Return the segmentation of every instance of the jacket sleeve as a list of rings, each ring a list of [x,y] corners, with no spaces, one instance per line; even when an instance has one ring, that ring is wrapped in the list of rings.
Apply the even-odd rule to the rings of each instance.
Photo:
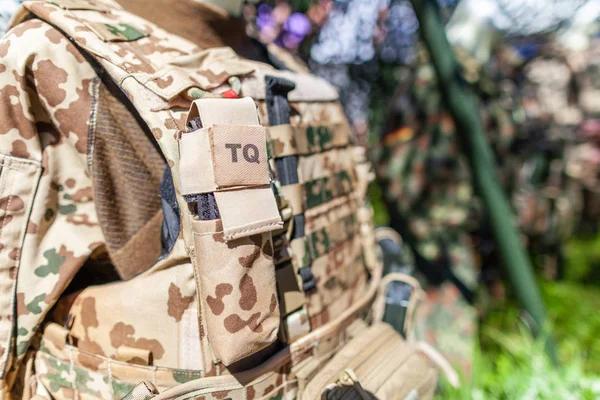
[[[95,72],[69,40],[53,27],[37,19],[30,19],[12,28],[0,42],[0,370],[5,379],[0,384],[0,391],[9,390],[18,365],[28,350],[31,338],[49,310],[93,251],[103,247],[104,235],[98,224],[92,185],[87,165],[88,140],[93,131],[94,92],[99,84]]]

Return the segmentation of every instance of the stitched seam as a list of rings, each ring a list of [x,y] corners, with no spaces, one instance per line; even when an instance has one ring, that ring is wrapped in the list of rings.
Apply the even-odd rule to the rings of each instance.
[[[93,86],[92,99],[91,110],[89,120],[88,134],[87,153],[87,163],[88,171],[92,172],[93,168],[93,154],[95,146],[95,139],[97,120],[98,107],[99,99],[99,95],[100,79],[96,76],[93,80]]]
[[[273,223],[272,223],[261,225],[257,227],[242,229],[238,229],[234,228],[227,231],[231,234],[230,235],[243,233],[255,231],[260,229],[269,227],[274,226],[282,226],[284,222],[275,222]]]
[[[0,225],[0,241],[2,236],[3,230],[5,226],[8,222],[6,221],[8,220],[7,215],[10,204],[11,199],[12,195],[11,197],[9,194],[7,203],[3,210],[4,212],[5,217],[2,219],[2,223]],[[5,188],[7,184],[9,177],[5,175],[5,179],[0,180],[2,184],[0,187],[0,194],[1,196],[5,192]],[[8,169],[12,169],[10,167],[10,162],[8,162]],[[4,167],[5,163],[1,165]],[[8,252],[8,246],[6,246],[7,250]]]
[[[76,378],[74,361],[73,356],[73,347],[69,345],[67,345],[69,357],[69,371],[70,379],[72,379],[71,386],[73,390],[75,396],[75,400],[79,400],[79,393],[76,387]]]

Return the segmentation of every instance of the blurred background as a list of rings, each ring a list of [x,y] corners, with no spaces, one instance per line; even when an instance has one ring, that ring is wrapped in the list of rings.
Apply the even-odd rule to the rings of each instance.
[[[464,149],[464,137],[446,106],[451,101],[439,86],[431,55],[422,39],[419,21],[410,0],[272,0],[247,2],[244,11],[248,34],[279,55],[284,49],[314,73],[328,80],[340,90],[342,103],[353,128],[355,141],[368,147],[378,177],[370,189],[377,225],[391,226],[401,234],[407,251],[398,262],[412,265],[409,270],[430,284],[429,296],[438,296],[444,308],[429,311],[439,328],[447,318],[458,319],[471,312],[473,324],[462,325],[463,331],[448,333],[444,346],[457,346],[457,342],[473,335],[477,351],[469,363],[470,384],[458,389],[443,386],[440,398],[480,399],[600,399],[600,0],[421,0],[434,3],[460,69],[455,79],[474,95],[476,112],[492,152],[494,173],[514,213],[520,241],[527,252],[549,316],[539,339],[529,333],[535,321],[517,299],[523,296],[508,275],[486,209],[472,182],[472,161]],[[3,33],[19,1],[0,0],[0,29]],[[554,337],[560,368],[555,368],[544,350],[544,338],[550,333]]]
[[[451,114],[445,109],[427,48],[422,41],[419,22],[410,0],[291,0],[248,3],[245,9],[249,35],[293,53],[316,73],[337,86],[347,115],[353,126],[356,141],[368,146],[377,171],[377,183],[370,188],[378,225],[389,225],[401,233],[411,252],[410,260],[432,285],[448,279],[427,271],[446,261],[464,296],[476,311],[476,353],[471,366],[471,384],[458,390],[445,387],[440,398],[568,399],[600,398],[600,183],[600,1],[577,0],[436,0],[436,6],[460,67],[460,79],[474,93],[482,126],[494,153],[497,176],[515,214],[520,237],[532,263],[548,314],[548,331],[553,335],[561,367],[555,369],[544,351],[543,340],[530,336],[531,318],[518,303],[484,209],[470,182],[469,158],[463,153]],[[456,334],[448,333],[450,343],[460,348],[456,335],[470,336],[470,328]],[[462,318],[462,307],[451,309],[451,318]],[[448,316],[438,311],[431,314],[442,323]],[[434,295],[449,299],[443,292]]]

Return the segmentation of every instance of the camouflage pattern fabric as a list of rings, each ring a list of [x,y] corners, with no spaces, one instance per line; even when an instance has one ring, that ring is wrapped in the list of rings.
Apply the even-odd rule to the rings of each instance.
[[[478,97],[482,123],[495,154],[499,179],[511,199],[526,246],[536,263],[550,279],[561,276],[562,247],[582,222],[583,210],[594,210],[594,188],[598,173],[597,129],[595,123],[598,113],[594,80],[596,49],[571,53],[548,45],[540,56],[527,61],[520,60],[510,47],[500,48],[485,65],[479,66],[458,50],[464,80],[471,85]],[[472,291],[476,286],[479,266],[486,268],[482,277],[491,283],[501,277],[499,259],[489,228],[484,224],[477,199],[473,195],[466,161],[460,153],[451,118],[441,104],[441,96],[435,84],[435,73],[423,55],[417,64],[403,70],[399,89],[379,154],[378,176],[394,227],[399,230],[415,252],[418,268],[432,285],[428,289],[428,305],[422,310],[421,333],[469,372],[470,348],[463,339],[475,333],[476,313],[457,289],[463,285]],[[447,266],[452,276],[442,272]],[[477,242],[477,255],[471,241]],[[597,215],[588,220],[598,221]],[[582,136],[588,137],[582,144]]]
[[[583,204],[579,223],[579,227],[586,231],[597,232],[600,220],[600,105],[598,101],[600,92],[600,40],[596,37],[591,39],[589,48],[581,51],[567,53],[567,59],[573,67],[578,90],[577,102],[583,114],[583,120],[579,127],[577,134],[578,143],[569,150],[566,156],[565,166],[567,175],[582,187],[583,197]]]
[[[403,67],[399,86],[379,151],[378,178],[383,187],[384,197],[394,226],[410,245],[415,253],[417,270],[425,276],[429,284],[427,304],[422,311],[420,332],[460,367],[467,377],[470,373],[477,315],[471,303],[477,288],[481,265],[480,256],[474,247],[472,234],[480,230],[483,217],[480,203],[475,196],[467,161],[461,152],[453,121],[442,102],[433,67],[428,62],[426,53],[422,52],[417,63],[409,67]],[[518,132],[517,123],[520,117],[515,85],[503,75],[507,66],[491,63],[483,67],[466,54],[459,51],[463,78],[477,94],[481,119],[500,166],[498,177],[506,186],[512,182],[516,161],[510,152]]]
[[[184,383],[185,396],[220,399],[295,398],[301,389],[289,371],[303,362],[321,367],[346,340],[345,329],[367,310],[375,297],[381,272],[373,231],[372,211],[364,196],[371,173],[363,151],[350,140],[351,132],[335,91],[329,84],[308,74],[296,74],[240,58],[228,47],[201,51],[195,45],[121,9],[113,0],[26,1],[17,14],[16,24],[0,42],[0,117],[0,177],[2,285],[0,331],[1,396],[21,397],[22,392],[43,399],[83,399],[140,397],[134,386],[146,380],[162,392]],[[278,179],[277,161],[292,154],[297,161],[298,184],[283,186],[276,180],[262,192],[274,196],[279,219],[259,242],[252,236],[225,242],[215,221],[212,233],[196,230],[199,220],[180,192],[180,143],[190,108],[197,99],[232,98],[240,96],[252,97],[271,146],[271,170]],[[261,333],[261,313],[274,312],[282,302],[280,327],[288,329],[273,346],[255,352],[230,369],[212,352],[210,323],[229,326],[228,346],[236,347],[235,333]],[[160,171],[168,164],[181,214],[181,229],[172,248],[159,258],[162,212],[158,198]],[[265,92],[265,75],[275,75],[295,82],[297,89],[289,93],[290,125],[269,127],[269,107]],[[260,215],[266,203],[255,204],[249,196],[241,196],[219,206],[222,218],[228,212],[238,216],[241,203],[246,216]],[[277,297],[258,279],[252,279],[257,261],[277,279]],[[229,260],[237,272],[235,278],[217,275],[226,268],[212,268],[215,280],[204,282],[203,268],[225,265]],[[205,235],[215,248],[213,260],[203,260],[195,239]],[[303,291],[301,268],[310,269],[314,287]],[[298,215],[304,216],[301,235],[291,236]],[[222,314],[224,305],[240,312]]]
[[[443,107],[435,81],[435,72],[430,64],[423,63],[412,69],[405,69],[390,121],[391,130],[383,136],[381,154],[378,165],[378,175],[392,221],[392,226],[400,232],[415,254],[417,270],[424,274],[432,284],[424,286],[429,295],[418,321],[418,330],[422,337],[435,345],[468,376],[474,348],[475,314],[471,305],[464,301],[452,283],[446,283],[440,288],[435,288],[452,275],[462,283],[467,290],[474,290],[477,283],[477,271],[468,235],[469,223],[477,211],[477,205],[473,200],[473,190],[465,160],[459,152],[453,121]],[[453,336],[453,340],[443,340],[439,335],[443,332]],[[441,318],[440,310],[445,310],[451,318]],[[454,290],[454,296],[445,296],[445,290]],[[454,318],[460,315],[467,323]]]
[[[2,60],[0,78],[0,113],[2,123],[0,129],[0,151],[3,155],[1,194],[2,231],[0,250],[3,292],[0,352],[0,365],[10,386],[14,373],[13,368],[20,364],[39,325],[69,283],[87,260],[102,259],[104,235],[98,223],[91,179],[86,170],[88,137],[92,107],[92,93],[98,82],[95,72],[73,45],[54,28],[38,20],[30,20],[10,30],[0,42],[0,53]],[[18,334],[11,343],[10,339],[13,323]],[[13,293],[16,314],[12,315]]]

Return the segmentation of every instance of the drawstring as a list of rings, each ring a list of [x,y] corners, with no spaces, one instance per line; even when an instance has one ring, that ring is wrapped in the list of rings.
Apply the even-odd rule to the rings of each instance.
[[[418,342],[415,346],[418,351],[420,351],[433,362],[437,365],[440,370],[444,373],[448,381],[452,387],[456,388],[460,388],[460,380],[458,374],[448,361],[442,354],[429,344],[425,342]]]

